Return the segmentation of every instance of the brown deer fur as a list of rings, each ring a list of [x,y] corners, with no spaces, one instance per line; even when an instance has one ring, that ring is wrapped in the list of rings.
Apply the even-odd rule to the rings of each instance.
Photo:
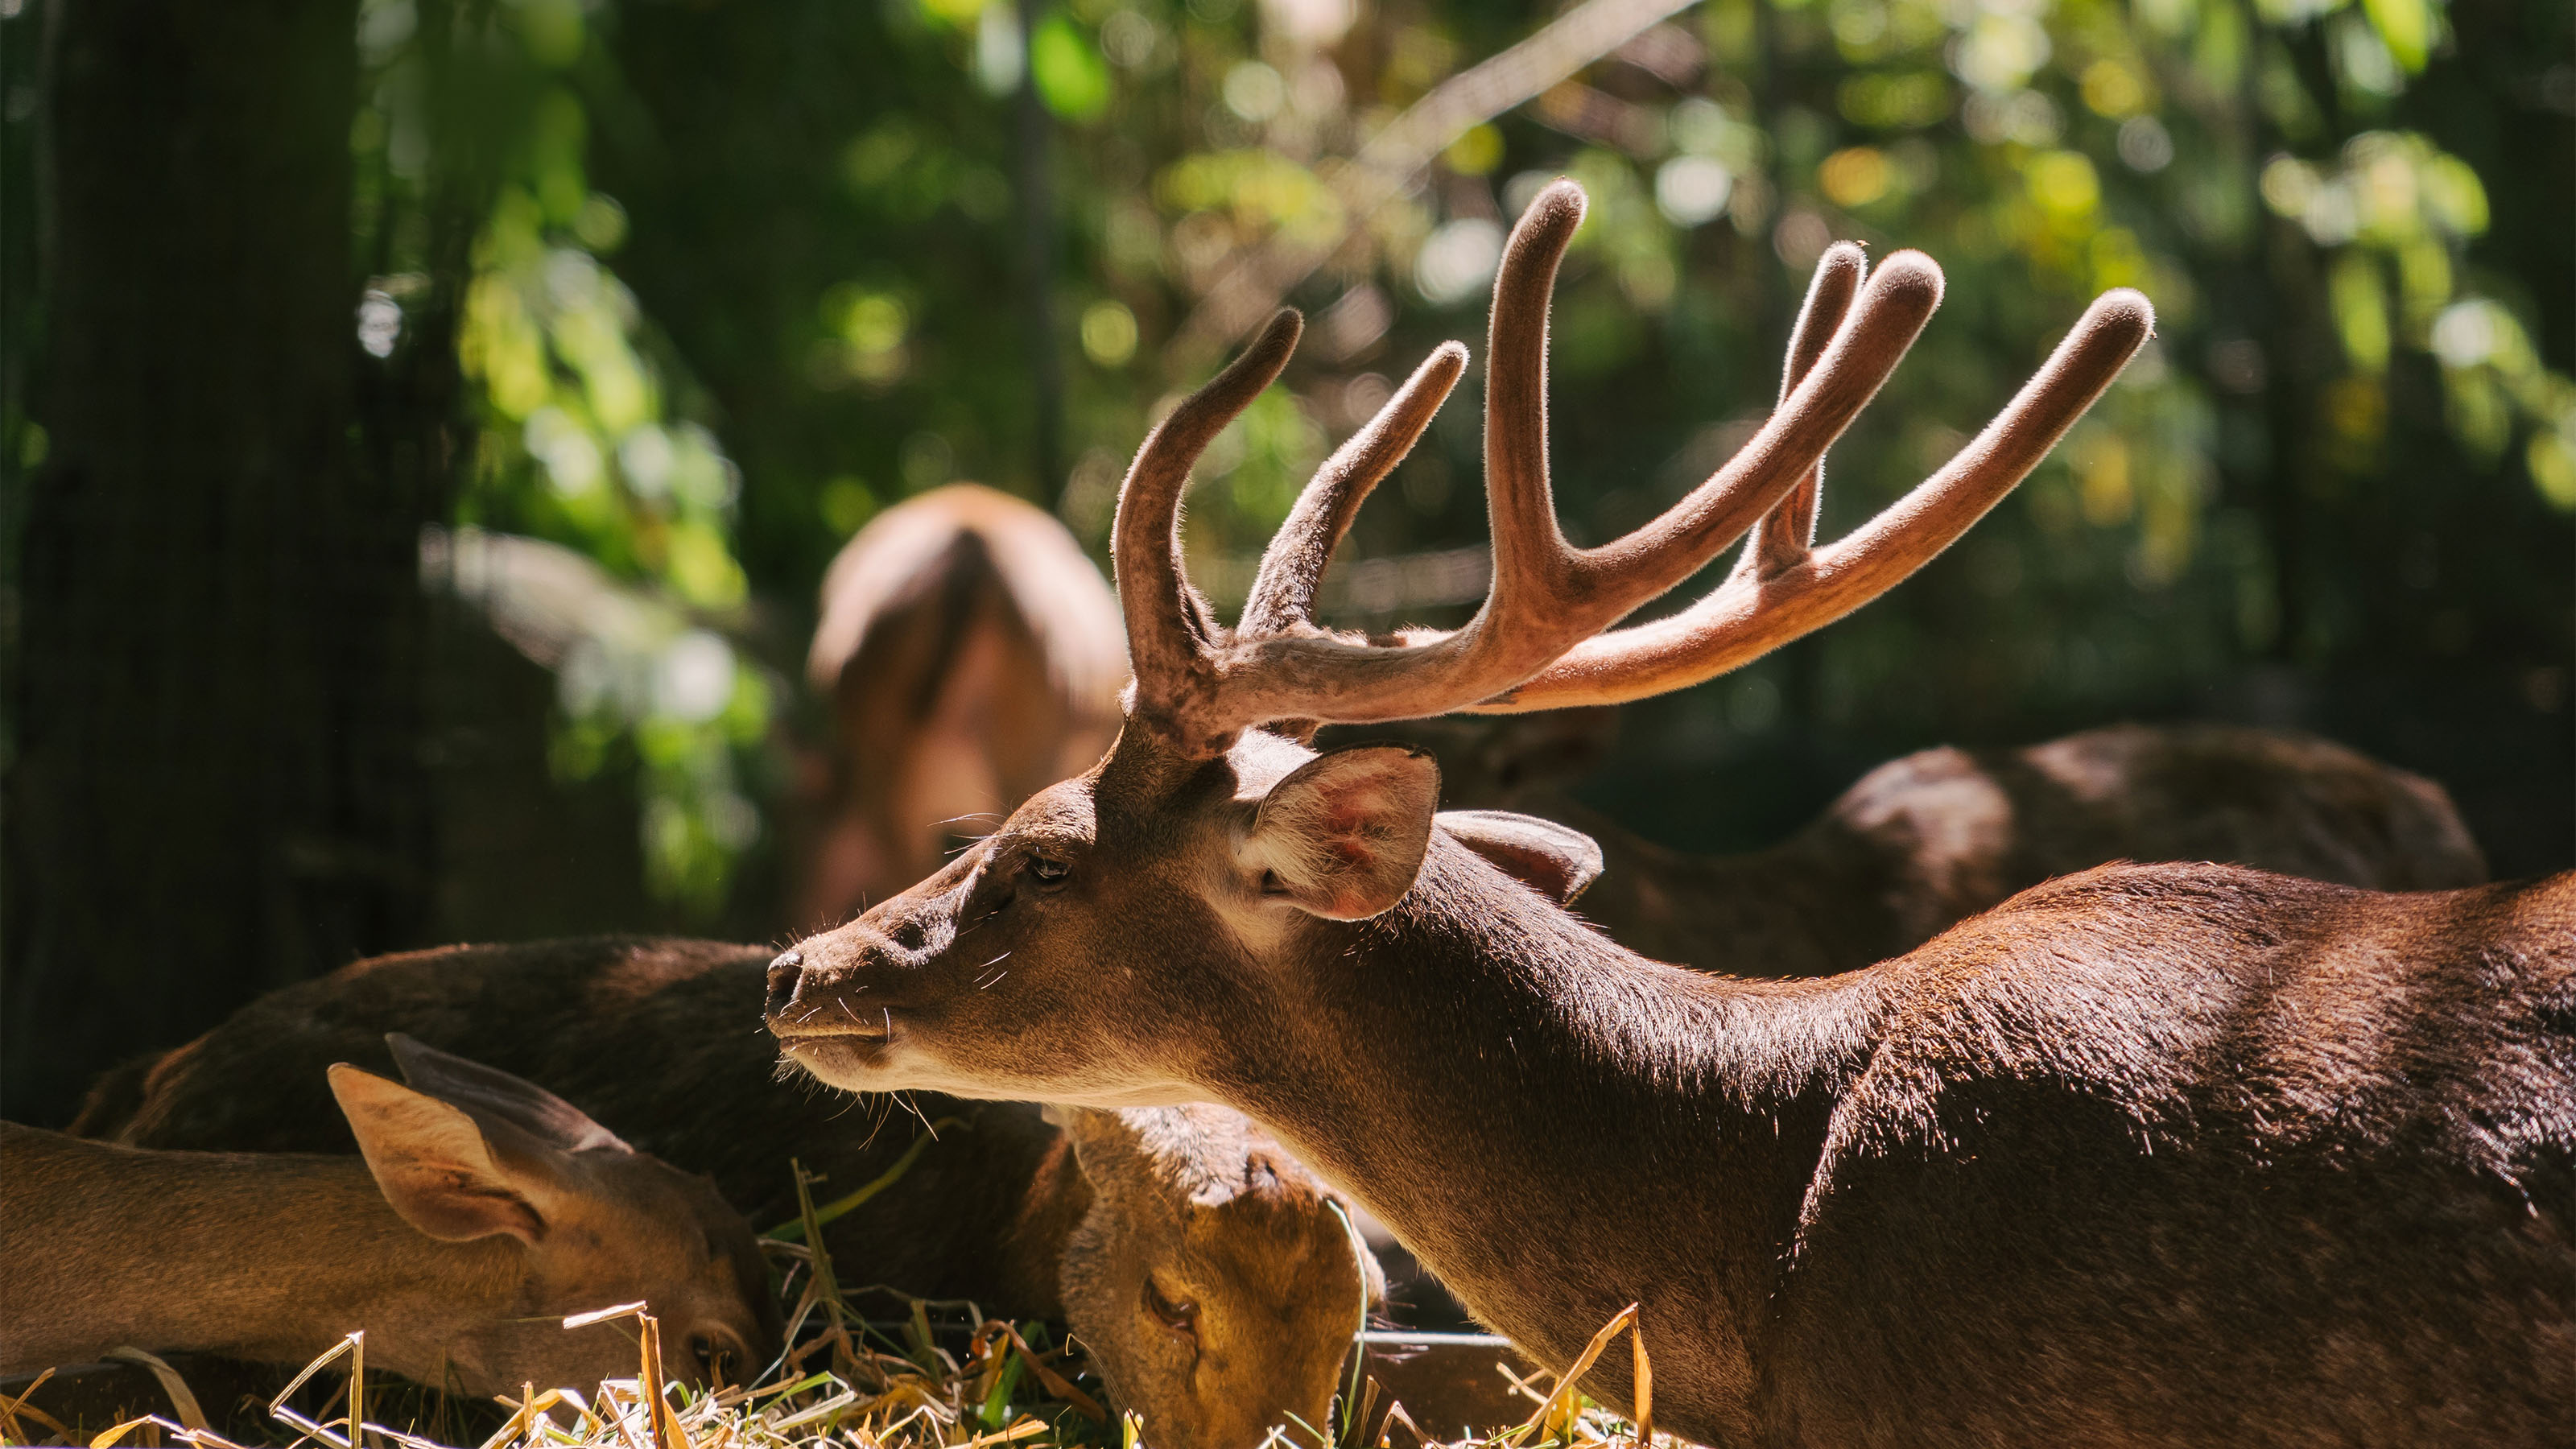
[[[2484,882],[2485,861],[2441,786],[2326,740],[2280,731],[2211,724],[2110,726],[2019,749],[1925,749],[1871,770],[1789,840],[1763,850],[1724,856],[1693,855],[1652,843],[1559,792],[1541,756],[1568,741],[1560,732],[1533,736],[1515,719],[1505,730],[1439,731],[1443,763],[1464,754],[1467,779],[1444,768],[1444,797],[1453,804],[1526,810],[1586,832],[1602,847],[1604,871],[1575,901],[1575,912],[1647,958],[1742,975],[1823,975],[1891,957],[2039,882],[2113,860],[2226,862],[2322,881],[2385,890],[2446,889]]]
[[[715,1371],[741,1382],[778,1352],[779,1319],[750,1227],[703,1182],[634,1150],[524,1083],[506,1082],[501,1101],[491,1072],[441,1077],[434,1052],[406,1059],[421,1093],[345,1065],[332,1068],[325,1103],[335,1096],[366,1157],[142,1150],[0,1123],[0,1374],[92,1360],[121,1345],[304,1364],[353,1330],[365,1329],[370,1366],[475,1395],[517,1391],[522,1382],[587,1387],[638,1371],[632,1335],[613,1323],[565,1331],[562,1317],[642,1299],[662,1319],[665,1373],[702,1383]]]
[[[1101,1372],[1113,1403],[1142,1413],[1148,1442],[1199,1449],[1250,1449],[1291,1412],[1308,1425],[1324,1426],[1354,1328],[1384,1287],[1376,1262],[1325,1205],[1327,1196],[1306,1169],[1236,1111],[1202,1104],[1117,1111],[1050,1108],[1077,1152],[1096,1204],[1068,1237],[1061,1273],[1067,1320]]]
[[[2109,867],[2042,886],[1890,963],[1817,981],[1759,982],[1667,969],[1626,952],[1435,831],[1408,893],[1373,920],[1330,921],[1270,893],[1232,847],[1273,785],[1312,758],[1293,743],[1248,734],[1226,760],[1192,765],[1130,735],[1099,772],[1035,797],[1000,836],[848,928],[804,943],[772,1006],[792,1058],[831,1083],[1125,1104],[1214,1099],[1250,1114],[1384,1221],[1483,1318],[1544,1361],[1565,1359],[1624,1302],[1643,1301],[1663,1423],[1709,1443],[2533,1442],[2576,1409],[2576,880],[2386,897],[2228,867]],[[1006,949],[1020,967],[1003,987],[976,992],[962,972]],[[1051,892],[1027,872],[1040,857],[1072,867]],[[848,1006],[889,1034],[828,1030]],[[1625,1374],[1615,1363],[1590,1388],[1615,1399]]]
[[[1247,1449],[1253,1439],[1194,1438],[1188,1425],[1222,1433],[1293,1410],[1315,1423],[1314,1361],[1339,1362],[1356,1310],[1359,1280],[1342,1229],[1310,1175],[1229,1112],[1208,1108],[1101,1121],[1062,1135],[1035,1108],[911,1094],[907,1104],[940,1133],[899,1181],[824,1230],[845,1284],[885,1283],[925,1297],[974,1299],[988,1313],[1069,1318],[1120,1403],[1145,1413],[1173,1449]],[[703,1172],[764,1227],[796,1215],[790,1158],[825,1178],[814,1194],[825,1203],[887,1173],[917,1136],[907,1113],[776,1080],[774,1047],[757,1022],[767,949],[702,942],[601,938],[510,946],[459,947],[372,959],[259,999],[195,1042],[102,1081],[75,1130],[148,1146],[348,1152],[349,1134],[316,1083],[323,1063],[383,1061],[385,1030],[472,1048],[611,1120],[633,1125],[638,1145]],[[1185,1332],[1166,1325],[1142,1290],[1149,1274],[1195,1320]]]
[[[1819,979],[1757,980],[1687,971],[1637,957],[1465,847],[1435,823],[1438,768],[1419,750],[1368,745],[1320,755],[1268,729],[1634,698],[1708,677],[1859,606],[1935,555],[2031,468],[2144,341],[2151,316],[2134,294],[2101,298],[1997,420],[1915,491],[1832,546],[1773,536],[1708,597],[1665,619],[1592,636],[1806,494],[1822,455],[1938,301],[1938,269],[1900,252],[1863,285],[1856,249],[1830,251],[1801,320],[1784,405],[1740,457],[1657,521],[1598,549],[1570,551],[1549,515],[1544,375],[1547,287],[1583,213],[1579,190],[1557,182],[1523,214],[1497,277],[1486,407],[1495,591],[1464,629],[1358,641],[1314,626],[1295,589],[1257,592],[1254,630],[1221,629],[1179,567],[1177,503],[1194,454],[1285,365],[1297,325],[1285,316],[1150,435],[1120,497],[1118,576],[1138,678],[1125,730],[1093,771],[1033,796],[1002,829],[905,893],[784,955],[771,971],[769,1021],[789,1061],[846,1090],[920,1089],[1113,1107],[1211,1100],[1243,1110],[1381,1218],[1481,1316],[1544,1361],[1563,1361],[1624,1304],[1640,1303],[1661,1425],[1712,1445],[2535,1444],[2564,1437],[2576,1395],[2576,877],[2400,896],[2215,865],[2107,866],[2037,886],[1892,961]],[[1299,577],[1330,552],[1300,542],[1349,510],[1301,505],[1272,558]],[[1444,350],[1389,407],[1411,409],[1463,360]],[[1627,1350],[1614,1346],[1587,1387],[1623,1400]],[[985,988],[979,965],[1008,955],[1009,980]],[[1598,854],[1568,847],[1569,880]]]
[[[975,837],[1030,794],[1094,759],[1114,734],[1126,659],[1116,600],[1070,533],[1049,513],[988,487],[952,484],[891,507],[852,537],[827,574],[808,664],[808,687],[831,704],[834,738],[826,819],[806,857],[793,911],[799,922],[833,921],[935,869],[955,840]]]

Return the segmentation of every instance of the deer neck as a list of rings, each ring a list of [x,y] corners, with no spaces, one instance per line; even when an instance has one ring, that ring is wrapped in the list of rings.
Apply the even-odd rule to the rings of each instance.
[[[1402,906],[1254,988],[1276,992],[1255,1029],[1234,1031],[1211,1085],[1364,1202],[1483,1319],[1544,1359],[1565,1359],[1627,1302],[1644,1303],[1650,1344],[1691,1345],[1692,1362],[1657,1362],[1658,1380],[1705,1404],[1742,1400],[1754,1380],[1767,1313],[1838,1091],[1864,1065],[1879,1014],[1875,980],[1755,981],[1697,975],[1635,956],[1436,837],[1421,878]],[[1725,1414],[1700,1432],[1724,1435]]]

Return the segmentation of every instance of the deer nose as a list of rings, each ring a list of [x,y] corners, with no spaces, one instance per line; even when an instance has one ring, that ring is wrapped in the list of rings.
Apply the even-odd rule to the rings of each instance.
[[[773,1018],[782,1014],[794,1004],[796,990],[802,980],[804,959],[801,950],[790,949],[775,957],[767,969],[767,992],[765,1013]]]

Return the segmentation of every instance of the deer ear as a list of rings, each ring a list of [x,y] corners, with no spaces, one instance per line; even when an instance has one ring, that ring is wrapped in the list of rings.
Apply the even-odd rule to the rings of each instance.
[[[1592,837],[1552,821],[1512,812],[1483,810],[1443,811],[1435,818],[1439,827],[1492,865],[1561,905],[1568,904],[1605,870],[1603,850]]]
[[[480,1119],[499,1118],[545,1144],[566,1152],[600,1150],[631,1154],[632,1147],[561,1098],[513,1074],[430,1047],[400,1032],[386,1034],[386,1041],[405,1080],[413,1088],[461,1109]]]
[[[1098,1188],[1106,1174],[1115,1179],[1118,1165],[1134,1160],[1138,1152],[1134,1133],[1114,1110],[1048,1104],[1044,1109],[1044,1119],[1060,1130],[1072,1148],[1078,1165]]]
[[[1390,910],[1410,889],[1427,850],[1439,789],[1439,768],[1428,752],[1407,746],[1360,745],[1324,754],[1295,770],[1273,787],[1260,805],[1245,851],[1250,864],[1264,871],[1267,886],[1311,914],[1334,920],[1362,920]]]
[[[399,1215],[426,1235],[443,1241],[462,1242],[506,1233],[533,1245],[545,1234],[547,1224],[526,1190],[534,1185],[526,1168],[506,1162],[477,1123],[462,1109],[341,1062],[329,1068],[329,1082],[380,1190]]]

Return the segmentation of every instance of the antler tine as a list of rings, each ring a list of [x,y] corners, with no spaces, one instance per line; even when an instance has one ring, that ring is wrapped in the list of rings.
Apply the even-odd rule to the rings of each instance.
[[[1917,252],[1898,252],[1846,305],[1814,365],[1767,424],[1730,463],[1666,513],[1619,540],[1583,551],[1569,546],[1555,520],[1546,447],[1546,323],[1558,263],[1583,217],[1583,192],[1561,179],[1533,200],[1508,245],[1495,285],[1488,370],[1486,456],[1494,578],[1483,610],[1456,636],[1410,634],[1416,647],[1457,637],[1482,650],[1486,667],[1497,673],[1521,671],[1571,638],[1585,638],[1687,578],[1771,509],[1873,397],[1938,306],[1943,284],[1938,267]],[[1368,705],[1336,702],[1341,719],[1396,718],[1400,714],[1349,714]]]
[[[1579,563],[1594,587],[1619,596],[1618,616],[1674,587],[1743,534],[1801,479],[1873,397],[1919,335],[1944,293],[1941,269],[1918,251],[1895,252],[1861,284],[1844,320],[1816,363],[1783,404],[1730,462],[1671,509],[1624,538],[1584,552]]]
[[[1949,545],[2027,475],[2118,375],[2154,330],[2152,304],[2134,290],[2117,289],[2097,299],[2043,367],[2002,412],[1946,466],[1861,528],[1774,578],[1734,578],[1691,609],[1663,620],[1587,639],[1526,683],[1476,707],[1478,713],[1511,713],[1640,699],[1710,679],[1847,614],[1902,581]]]
[[[1561,178],[1541,190],[1513,228],[1498,268],[1490,310],[1484,447],[1492,566],[1488,600],[1472,628],[1509,629],[1509,622],[1563,592],[1575,557],[1555,518],[1547,448],[1548,417],[1547,352],[1549,310],[1560,263],[1588,208],[1581,187]]]
[[[1469,357],[1464,346],[1452,341],[1439,347],[1365,425],[1328,459],[1306,486],[1264,555],[1237,629],[1247,637],[1280,634],[1312,624],[1315,592],[1336,548],[1368,495],[1409,453],[1463,375]]]
[[[1779,390],[1779,402],[1785,405],[1795,388],[1811,371],[1841,323],[1866,273],[1865,255],[1855,243],[1841,242],[1831,245],[1820,259],[1791,335]],[[1811,552],[1821,490],[1822,458],[1753,529],[1734,573],[1756,572],[1760,578],[1774,577],[1803,560]]]
[[[1179,507],[1189,472],[1211,441],[1283,371],[1302,331],[1302,318],[1291,308],[1276,312],[1250,346],[1206,385],[1186,398],[1148,435],[1121,487],[1113,532],[1114,567],[1141,707],[1164,711],[1208,665],[1216,642],[1207,636],[1207,609],[1186,577],[1179,550]]]

